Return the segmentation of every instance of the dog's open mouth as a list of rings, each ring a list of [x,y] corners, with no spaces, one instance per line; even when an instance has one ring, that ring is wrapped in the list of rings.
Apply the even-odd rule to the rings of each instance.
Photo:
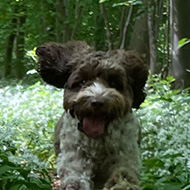
[[[81,122],[81,125],[79,129],[80,130],[85,133],[85,134],[91,138],[94,138],[95,139],[99,137],[104,133],[107,123],[105,118],[103,117],[98,118],[94,117],[96,118],[90,117],[84,117]]]

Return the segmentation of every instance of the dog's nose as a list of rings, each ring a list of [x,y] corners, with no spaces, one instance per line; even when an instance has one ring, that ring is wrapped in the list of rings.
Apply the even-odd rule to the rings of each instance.
[[[39,56],[44,55],[44,54],[46,50],[46,48],[44,47],[37,47],[36,51],[36,55]]]
[[[91,101],[91,104],[92,106],[97,108],[98,106],[98,108],[104,105],[104,101],[101,99],[97,99],[93,98]]]

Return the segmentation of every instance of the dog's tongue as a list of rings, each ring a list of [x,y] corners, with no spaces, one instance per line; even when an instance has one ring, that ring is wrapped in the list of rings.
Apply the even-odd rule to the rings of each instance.
[[[89,118],[85,117],[83,120],[83,129],[86,134],[87,135],[92,138],[96,138],[100,136],[104,133],[105,124],[105,120],[102,118]]]

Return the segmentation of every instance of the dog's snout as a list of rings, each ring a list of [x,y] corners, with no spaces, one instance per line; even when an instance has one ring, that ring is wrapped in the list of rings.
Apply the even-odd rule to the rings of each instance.
[[[104,104],[104,100],[102,99],[97,99],[93,98],[92,100],[91,98],[91,105],[94,107],[102,107]]]

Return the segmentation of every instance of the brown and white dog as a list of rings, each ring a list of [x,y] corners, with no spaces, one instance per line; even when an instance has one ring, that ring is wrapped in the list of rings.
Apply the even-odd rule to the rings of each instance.
[[[148,74],[147,68],[142,57],[136,53],[122,50],[116,50],[107,52],[95,51],[84,42],[70,42],[64,45],[51,42],[44,44],[37,48],[36,53],[39,58],[39,72],[44,81],[59,88],[64,88],[64,112],[55,129],[55,149],[57,156],[57,165],[58,171],[61,181],[61,190],[90,190],[94,189],[115,190],[137,190],[139,185],[139,143],[140,125],[132,112],[132,108],[138,108],[140,104],[144,101],[145,95],[143,90]]]

